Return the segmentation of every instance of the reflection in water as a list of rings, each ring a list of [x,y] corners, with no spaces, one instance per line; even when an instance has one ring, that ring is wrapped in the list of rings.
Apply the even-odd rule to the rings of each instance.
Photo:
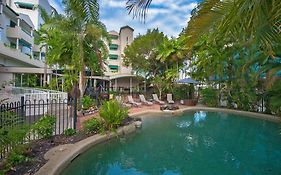
[[[193,122],[189,121],[180,121],[182,122],[178,122],[176,126],[179,128],[188,128],[191,124]]]
[[[206,118],[206,112],[202,111],[198,111],[200,112],[196,112],[194,115],[194,123],[197,124],[201,121],[205,120]]]

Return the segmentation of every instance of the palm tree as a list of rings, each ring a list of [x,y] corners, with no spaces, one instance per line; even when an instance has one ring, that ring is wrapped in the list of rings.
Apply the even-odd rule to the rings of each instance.
[[[274,54],[273,48],[275,43],[280,43],[281,39],[280,30],[281,20],[281,5],[280,0],[227,0],[223,1],[219,0],[205,0],[197,6],[197,8],[192,11],[192,17],[188,24],[185,34],[189,37],[187,44],[189,47],[193,46],[202,34],[208,32],[213,31],[215,37],[223,37],[227,35],[230,35],[237,39],[246,40],[250,42],[254,40],[260,44],[269,55],[273,56]],[[148,8],[152,1],[153,0],[127,0],[127,8],[130,14],[132,13],[134,17],[140,17],[144,19]]]
[[[80,98],[82,98],[85,90],[85,71],[87,67],[91,72],[100,71],[103,60],[107,57],[107,50],[104,41],[108,40],[108,37],[105,26],[98,20],[98,4],[96,0],[67,0],[64,1],[66,13],[66,16],[59,15],[52,17],[48,17],[45,24],[42,27],[40,31],[41,35],[41,40],[47,44],[49,48],[47,55],[47,61],[49,65],[57,64],[61,67],[73,70],[71,75],[79,74],[79,84],[78,81],[80,92]]]

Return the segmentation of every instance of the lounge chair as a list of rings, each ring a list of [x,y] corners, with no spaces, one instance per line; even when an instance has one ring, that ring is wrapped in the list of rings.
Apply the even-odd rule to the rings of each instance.
[[[134,106],[140,106],[141,104],[142,103],[135,102],[130,94],[129,96],[128,94],[128,103],[132,104]]]
[[[159,99],[157,94],[152,94],[153,100],[158,103],[161,104],[165,104],[165,102],[160,100]]]
[[[172,94],[167,94],[167,102],[170,104],[174,104],[175,103],[172,99]]]
[[[117,102],[118,102],[122,105],[126,107],[132,107],[132,104],[124,103],[121,96],[116,96],[115,98]]]
[[[146,100],[144,96],[145,95],[140,94],[142,95],[139,95],[140,101],[145,104],[148,105],[153,105],[153,103]]]

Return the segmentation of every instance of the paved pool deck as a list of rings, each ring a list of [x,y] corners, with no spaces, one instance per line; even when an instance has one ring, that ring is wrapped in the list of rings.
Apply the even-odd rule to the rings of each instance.
[[[130,116],[136,114],[144,112],[153,111],[161,112],[160,109],[160,105],[158,104],[154,104],[149,106],[147,105],[142,105],[138,107],[133,107],[129,108],[129,114]],[[77,127],[78,129],[82,129],[81,128],[83,122],[92,118],[96,118],[100,116],[99,115],[97,111],[96,113],[88,115],[83,116],[82,114],[78,114]],[[179,104],[175,104],[178,105],[180,109],[184,109],[188,107],[189,106]],[[197,106],[202,106],[203,108],[203,105],[199,105]]]

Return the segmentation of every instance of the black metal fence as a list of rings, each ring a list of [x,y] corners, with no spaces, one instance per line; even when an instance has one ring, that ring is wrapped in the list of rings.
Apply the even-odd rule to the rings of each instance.
[[[52,135],[58,135],[63,134],[64,131],[69,128],[76,129],[77,117],[77,99],[69,99],[35,100],[25,100],[22,96],[20,101],[14,102],[5,103],[0,105],[0,129],[4,132],[15,127],[20,126],[30,126],[37,122],[41,117],[46,116],[53,116],[56,118],[55,127]],[[29,133],[24,141],[25,142],[32,140],[40,139],[37,133]],[[7,146],[7,148],[1,150],[0,155],[0,159],[2,159],[10,149],[10,146]]]

